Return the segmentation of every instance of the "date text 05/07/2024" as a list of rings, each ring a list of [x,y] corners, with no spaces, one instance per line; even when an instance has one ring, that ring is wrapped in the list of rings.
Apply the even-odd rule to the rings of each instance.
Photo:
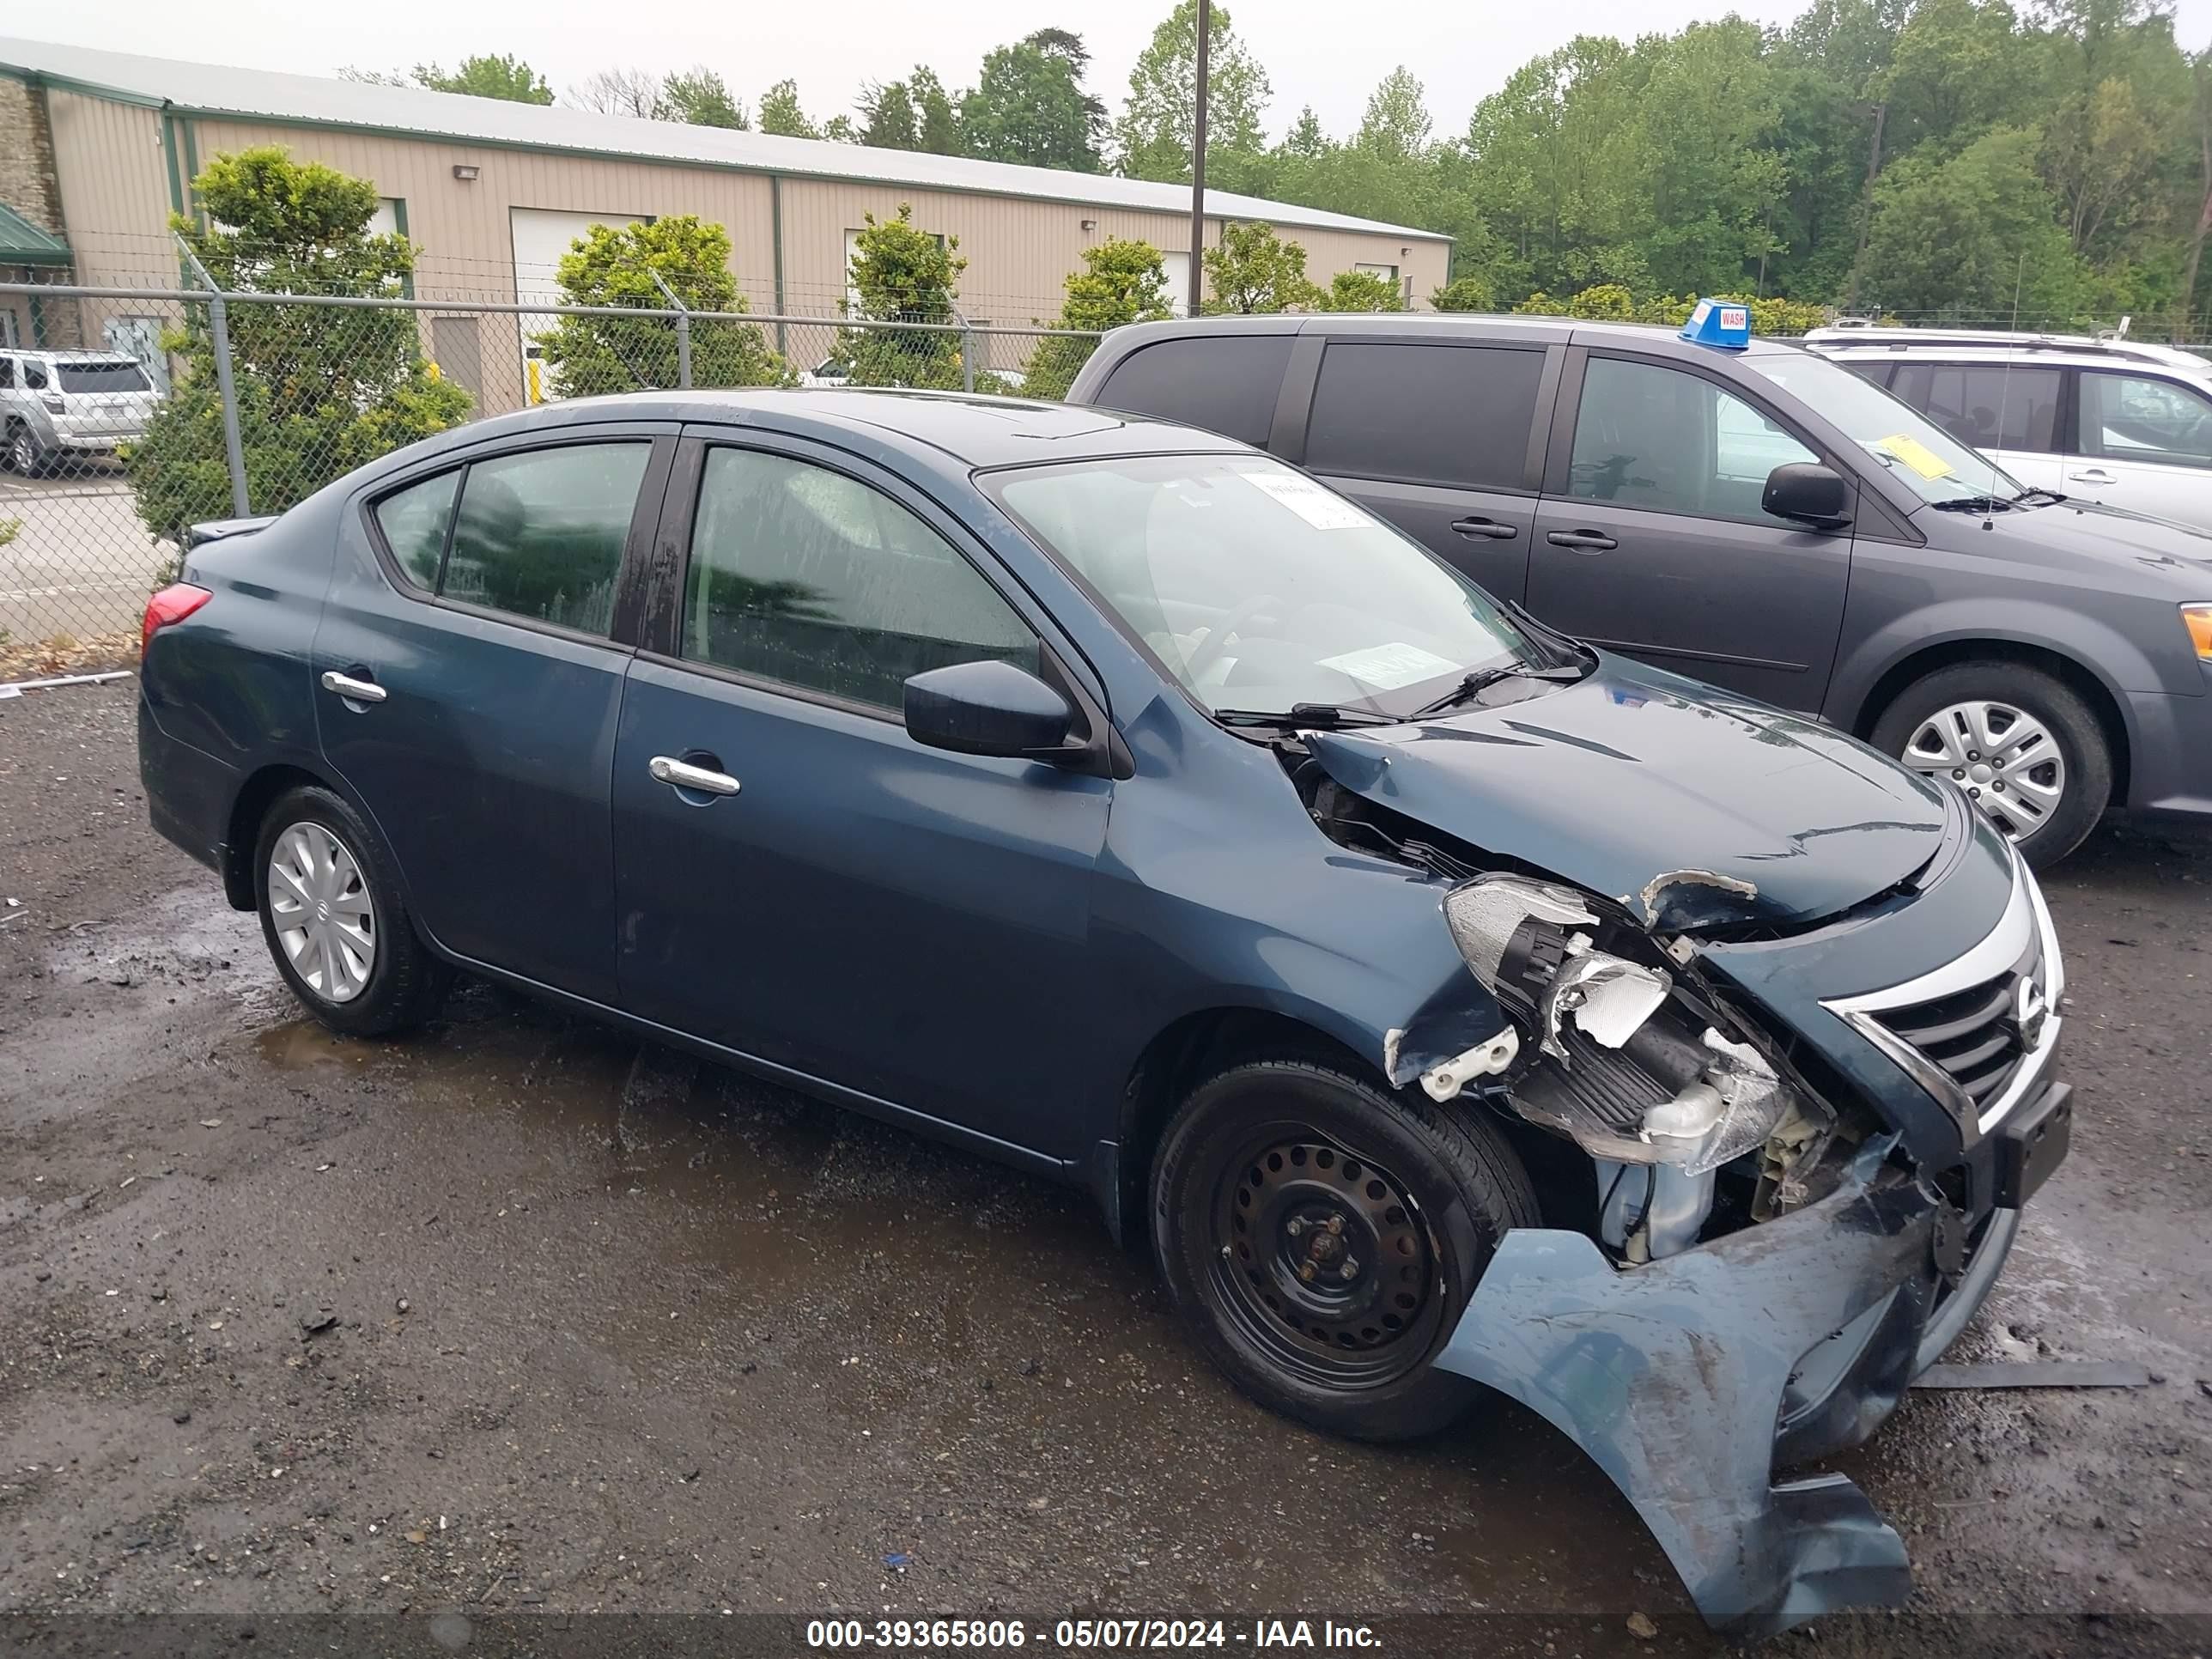
[[[1368,1625],[1300,1619],[1261,1619],[1244,1622],[1211,1619],[1060,1619],[1050,1626],[1020,1620],[811,1620],[805,1627],[807,1645],[815,1650],[902,1650],[937,1651],[1038,1647],[1079,1650],[1136,1650],[1243,1647],[1261,1649],[1315,1648],[1375,1650],[1382,1645],[1378,1636]]]

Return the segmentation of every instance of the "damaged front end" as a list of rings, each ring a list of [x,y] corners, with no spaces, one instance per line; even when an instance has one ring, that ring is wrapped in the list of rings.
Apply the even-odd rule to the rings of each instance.
[[[1506,1233],[1436,1362],[1522,1401],[1574,1439],[1613,1480],[1660,1541],[1709,1623],[1736,1638],[1762,1638],[1842,1607],[1900,1604],[1911,1589],[1903,1540],[1843,1475],[1776,1480],[1776,1467],[1828,1455],[1869,1435],[1981,1303],[2008,1252],[2019,1212],[1977,1199],[1972,1218],[1914,1145],[1812,1045],[1709,968],[1715,939],[1744,932],[1759,896],[1746,878],[1695,870],[1672,871],[1608,899],[1482,854],[1357,790],[1306,774],[1310,808],[1325,834],[1419,866],[1446,883],[1443,915],[1474,983],[1443,990],[1385,1042],[1384,1067],[1395,1085],[1504,1111],[1587,1154],[1587,1205],[1545,1199],[1560,1225]],[[2055,1087],[2048,1103],[2063,1148],[2063,1090]]]

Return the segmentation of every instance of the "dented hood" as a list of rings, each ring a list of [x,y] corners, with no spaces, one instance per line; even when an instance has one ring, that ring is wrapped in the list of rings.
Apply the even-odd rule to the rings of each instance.
[[[1307,732],[1304,740],[1329,775],[1346,789],[1487,851],[1524,861],[1594,892],[1619,900],[1645,925],[1670,930],[1812,921],[1861,902],[1905,880],[1934,857],[1943,834],[1946,803],[1936,786],[1834,729],[1607,654],[1586,679],[1498,708],[1469,709],[1389,728]]]

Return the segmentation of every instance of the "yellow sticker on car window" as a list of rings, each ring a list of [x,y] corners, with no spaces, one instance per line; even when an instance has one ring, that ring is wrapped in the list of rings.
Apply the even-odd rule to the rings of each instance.
[[[1908,434],[1896,434],[1877,440],[1869,447],[1890,455],[1924,478],[1934,480],[1953,476],[1953,468],[1942,456]]]

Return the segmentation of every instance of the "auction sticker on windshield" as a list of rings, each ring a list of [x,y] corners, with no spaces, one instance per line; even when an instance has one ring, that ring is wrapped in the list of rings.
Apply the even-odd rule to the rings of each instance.
[[[1358,507],[1304,477],[1290,471],[1270,470],[1239,473],[1249,483],[1293,511],[1314,527],[1324,530],[1360,528],[1372,522]]]
[[[1363,684],[1382,690],[1392,690],[1454,672],[1455,665],[1447,659],[1410,643],[1393,642],[1319,659],[1317,666],[1336,670]]]
[[[1878,439],[1869,447],[1893,457],[1924,478],[1934,480],[1953,476],[1953,469],[1944,459],[1925,445],[1906,434],[1898,434]]]

